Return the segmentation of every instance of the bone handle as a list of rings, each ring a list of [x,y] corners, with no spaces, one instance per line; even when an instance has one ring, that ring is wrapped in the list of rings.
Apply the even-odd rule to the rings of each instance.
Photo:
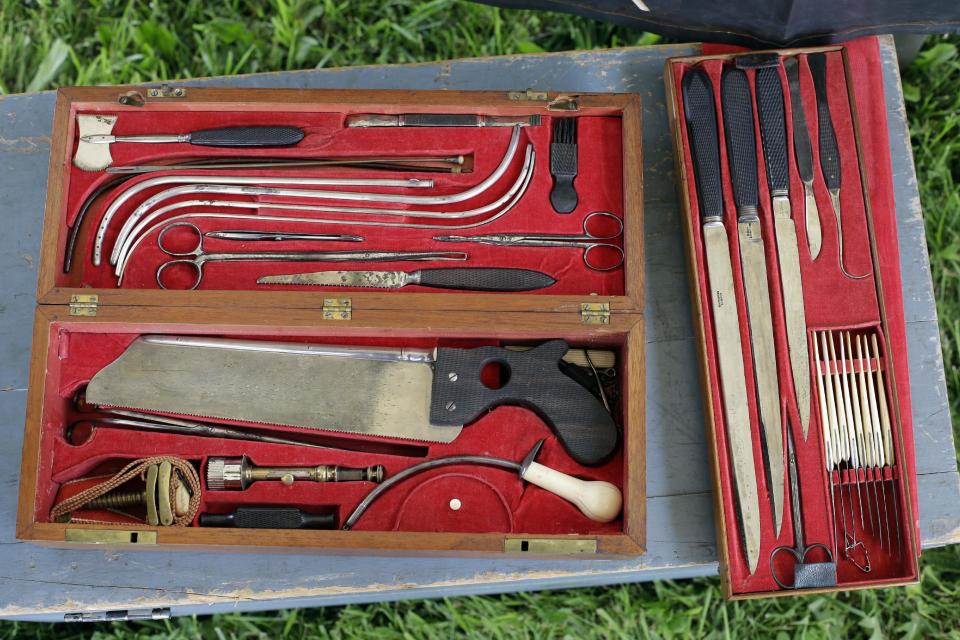
[[[571,502],[590,519],[599,522],[610,522],[619,515],[622,505],[622,495],[619,489],[610,483],[602,481],[584,481],[532,461],[522,474],[524,480],[562,497]]]

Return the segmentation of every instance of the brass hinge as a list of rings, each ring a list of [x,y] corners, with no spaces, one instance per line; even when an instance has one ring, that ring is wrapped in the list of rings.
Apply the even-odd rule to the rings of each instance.
[[[351,299],[345,298],[325,298],[323,304],[323,320],[351,320],[352,316],[352,304]]]
[[[545,92],[536,92],[531,89],[527,89],[524,91],[512,91],[507,94],[509,99],[515,101],[548,101],[548,94]]]
[[[147,544],[151,545],[157,543],[157,533],[153,531],[140,531],[105,529],[76,529],[66,528],[65,533],[65,541],[74,543],[91,544]]]
[[[577,539],[547,538],[543,539],[529,538],[509,538],[504,540],[504,551],[510,553],[523,553],[565,555],[597,554],[597,539]]]
[[[584,324],[594,325],[601,324],[605,325],[610,323],[610,304],[605,302],[603,303],[581,303],[580,308],[581,322]]]
[[[92,317],[97,315],[98,301],[98,296],[94,294],[72,294],[70,298],[69,311],[69,316],[79,316]]]
[[[548,102],[547,109],[553,111],[579,111],[579,106],[574,96],[564,95],[560,95],[551,100],[547,92],[539,92],[528,89],[524,91],[512,91],[507,93],[508,99],[514,101],[527,101]]]
[[[125,621],[148,620],[165,620],[171,618],[171,611],[169,607],[157,607],[151,609],[129,610],[113,610],[98,612],[86,612],[68,613],[64,615],[64,622],[102,622]]]
[[[147,97],[152,98],[184,98],[187,94],[186,88],[173,86],[167,84],[163,84],[159,87],[149,87],[147,90]]]

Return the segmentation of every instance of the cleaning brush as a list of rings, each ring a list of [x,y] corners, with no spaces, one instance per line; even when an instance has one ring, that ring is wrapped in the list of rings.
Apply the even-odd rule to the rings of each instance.
[[[577,207],[578,197],[573,185],[578,172],[577,129],[576,118],[557,118],[553,125],[553,140],[550,146],[550,170],[554,180],[554,184],[550,194],[550,200],[554,210],[558,213],[566,214],[571,212]]]

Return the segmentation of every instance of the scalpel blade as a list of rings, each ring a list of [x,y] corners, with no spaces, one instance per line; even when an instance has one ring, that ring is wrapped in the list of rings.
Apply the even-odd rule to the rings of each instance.
[[[717,352],[725,426],[737,505],[738,526],[744,554],[751,574],[757,570],[760,553],[760,521],[758,492],[739,322],[727,232],[723,224],[723,206],[717,124],[712,84],[704,71],[696,69],[687,73],[682,82],[684,109],[687,122],[701,217]]]
[[[798,172],[804,185],[806,234],[809,253],[812,260],[816,260],[822,248],[822,231],[818,208],[813,189],[814,174],[813,169],[812,149],[802,99],[799,75],[799,64],[797,56],[786,60],[785,65],[791,98],[794,149]],[[806,426],[804,433],[806,438]]]

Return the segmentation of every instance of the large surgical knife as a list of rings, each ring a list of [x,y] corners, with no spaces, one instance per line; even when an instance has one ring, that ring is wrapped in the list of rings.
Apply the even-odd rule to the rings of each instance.
[[[446,289],[507,292],[535,290],[552,286],[556,281],[549,275],[538,271],[514,268],[443,268],[423,269],[411,272],[395,271],[324,271],[294,274],[265,276],[258,278],[257,284],[266,284],[363,287],[368,288],[400,288],[411,285]]]
[[[738,235],[760,417],[764,438],[764,459],[777,536],[781,529],[786,486],[779,389],[769,290],[759,209],[757,163],[752,100],[746,73],[739,69],[727,69],[722,75],[721,100],[729,166],[738,218]]]
[[[863,279],[871,274],[853,275],[846,269],[844,258],[842,218],[840,203],[841,175],[841,165],[839,149],[831,118],[828,100],[826,57],[823,53],[808,54],[808,61],[816,93],[818,121],[818,133],[820,162],[824,180],[829,192],[835,216],[838,236],[838,255],[840,270],[847,277],[853,279]]]
[[[792,107],[793,139],[797,170],[804,185],[806,234],[808,249],[812,260],[816,260],[822,248],[822,231],[818,208],[813,189],[814,174],[813,169],[812,148],[803,105],[799,76],[799,62],[797,57],[791,57],[786,60],[784,65],[788,79]],[[804,428],[804,437],[806,437],[806,422]]]
[[[791,203],[789,193],[789,167],[786,141],[784,103],[778,66],[760,68],[755,72],[756,95],[767,180],[771,196],[780,266],[780,273],[790,360],[797,403],[804,441],[807,437],[810,419],[810,370],[803,294],[796,227],[791,217]]]
[[[737,502],[738,527],[750,573],[756,572],[760,554],[760,530],[759,501],[739,322],[728,237],[723,221],[723,203],[717,122],[712,84],[705,71],[694,69],[687,73],[682,80],[684,111],[686,118],[700,212],[718,360],[720,384],[729,454],[733,471],[733,481]]]

